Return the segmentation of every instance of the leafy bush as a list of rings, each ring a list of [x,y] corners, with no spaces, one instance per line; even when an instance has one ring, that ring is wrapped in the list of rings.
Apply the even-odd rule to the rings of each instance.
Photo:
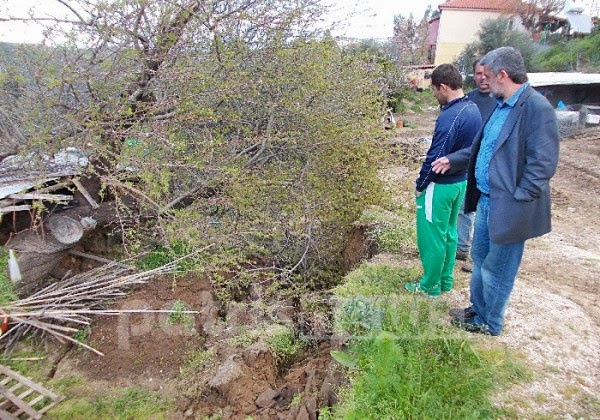
[[[587,37],[579,39],[563,40],[540,54],[536,58],[536,65],[543,71],[584,71],[591,72],[600,70],[600,31],[596,31],[591,35]]]

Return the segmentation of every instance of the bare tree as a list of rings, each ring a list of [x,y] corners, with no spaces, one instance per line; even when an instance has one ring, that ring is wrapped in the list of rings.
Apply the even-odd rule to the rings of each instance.
[[[394,16],[394,35],[392,39],[395,48],[397,61],[403,65],[414,65],[425,64],[428,59],[428,37],[429,19],[431,12],[431,7],[429,7],[421,20],[417,21],[411,13],[408,18],[401,15]]]
[[[566,3],[566,0],[526,0],[520,2],[518,13],[521,18],[522,23],[524,27],[533,32],[536,30],[541,22],[547,22],[548,17],[561,11],[564,7]]]

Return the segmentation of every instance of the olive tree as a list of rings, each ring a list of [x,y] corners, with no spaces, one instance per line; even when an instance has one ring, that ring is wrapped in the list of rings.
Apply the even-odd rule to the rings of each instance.
[[[216,279],[230,268],[244,268],[247,273],[268,269],[289,282],[295,279],[317,283],[337,278],[344,239],[363,207],[381,200],[374,141],[383,104],[379,65],[343,51],[334,40],[315,31],[311,24],[324,11],[316,0],[56,0],[57,5],[66,8],[71,18],[36,19],[47,27],[45,43],[4,65],[2,114],[23,136],[15,150],[52,152],[71,145],[91,156],[86,185],[95,198],[111,204],[127,252],[139,251],[148,241],[167,244],[182,243],[191,249],[209,249],[201,261]],[[19,80],[24,93],[18,97],[8,97],[7,80]],[[80,215],[91,209],[78,209]]]

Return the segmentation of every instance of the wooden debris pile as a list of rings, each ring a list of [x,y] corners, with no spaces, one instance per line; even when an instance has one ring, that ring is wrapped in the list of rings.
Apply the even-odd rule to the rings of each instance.
[[[147,283],[152,277],[174,271],[179,259],[161,267],[143,272],[135,272],[122,264],[108,264],[52,284],[24,299],[13,302],[8,306],[0,307],[0,314],[7,322],[8,326],[0,337],[0,347],[9,354],[20,339],[26,335],[34,335],[49,336],[61,342],[71,342],[100,354],[97,350],[73,338],[72,335],[82,328],[90,324],[92,315],[116,315],[135,312],[168,312],[170,311],[140,310],[128,310],[128,311],[104,309],[106,305],[125,295],[127,290],[136,285]],[[185,313],[197,313],[192,310]]]
[[[73,202],[73,194],[64,192],[70,190],[79,190],[93,208],[98,208],[98,204],[91,196],[82,185],[79,179],[89,162],[86,156],[75,148],[69,148],[57,154],[53,157],[38,157],[31,155],[26,157],[18,156],[11,156],[3,160],[0,164],[0,217],[4,214],[21,211],[30,211],[34,209],[36,202],[44,203],[45,207],[51,208],[57,205],[67,205]]]

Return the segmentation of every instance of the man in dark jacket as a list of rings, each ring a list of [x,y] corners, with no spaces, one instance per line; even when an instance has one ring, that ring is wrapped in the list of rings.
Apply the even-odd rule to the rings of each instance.
[[[438,159],[431,165],[434,173],[453,173],[462,169],[468,164],[468,183],[464,211],[477,211],[472,249],[473,269],[470,285],[471,307],[451,311],[454,324],[468,331],[499,335],[503,326],[505,312],[520,264],[526,240],[549,232],[551,228],[550,180],[556,169],[559,153],[559,140],[555,112],[547,100],[530,87],[522,57],[518,51],[510,47],[502,47],[488,53],[481,61],[485,78],[493,95],[498,98],[498,105],[474,141],[470,151],[460,151]]]
[[[483,74],[483,67],[480,63],[480,60],[476,60],[473,64],[473,77],[477,87],[467,93],[467,97],[476,104],[480,112],[483,124],[485,123],[496,107],[497,103],[496,99],[490,95],[490,88]],[[469,257],[472,241],[472,234],[475,212],[464,213],[464,206],[461,206],[457,223],[458,238],[457,251],[457,259],[466,261],[462,267],[462,271],[472,272],[472,264]]]
[[[475,135],[480,129],[481,119],[477,106],[464,95],[462,88],[462,77],[457,68],[450,64],[442,64],[433,71],[431,77],[431,87],[434,95],[442,107],[442,111],[437,120],[431,145],[416,182],[417,230],[417,241],[424,272],[423,276],[418,283],[407,283],[404,288],[412,292],[422,292],[434,297],[452,289],[457,240],[456,226],[459,209],[464,197],[466,185],[466,168],[449,174],[437,174],[432,171],[431,164],[440,157],[469,147]]]

